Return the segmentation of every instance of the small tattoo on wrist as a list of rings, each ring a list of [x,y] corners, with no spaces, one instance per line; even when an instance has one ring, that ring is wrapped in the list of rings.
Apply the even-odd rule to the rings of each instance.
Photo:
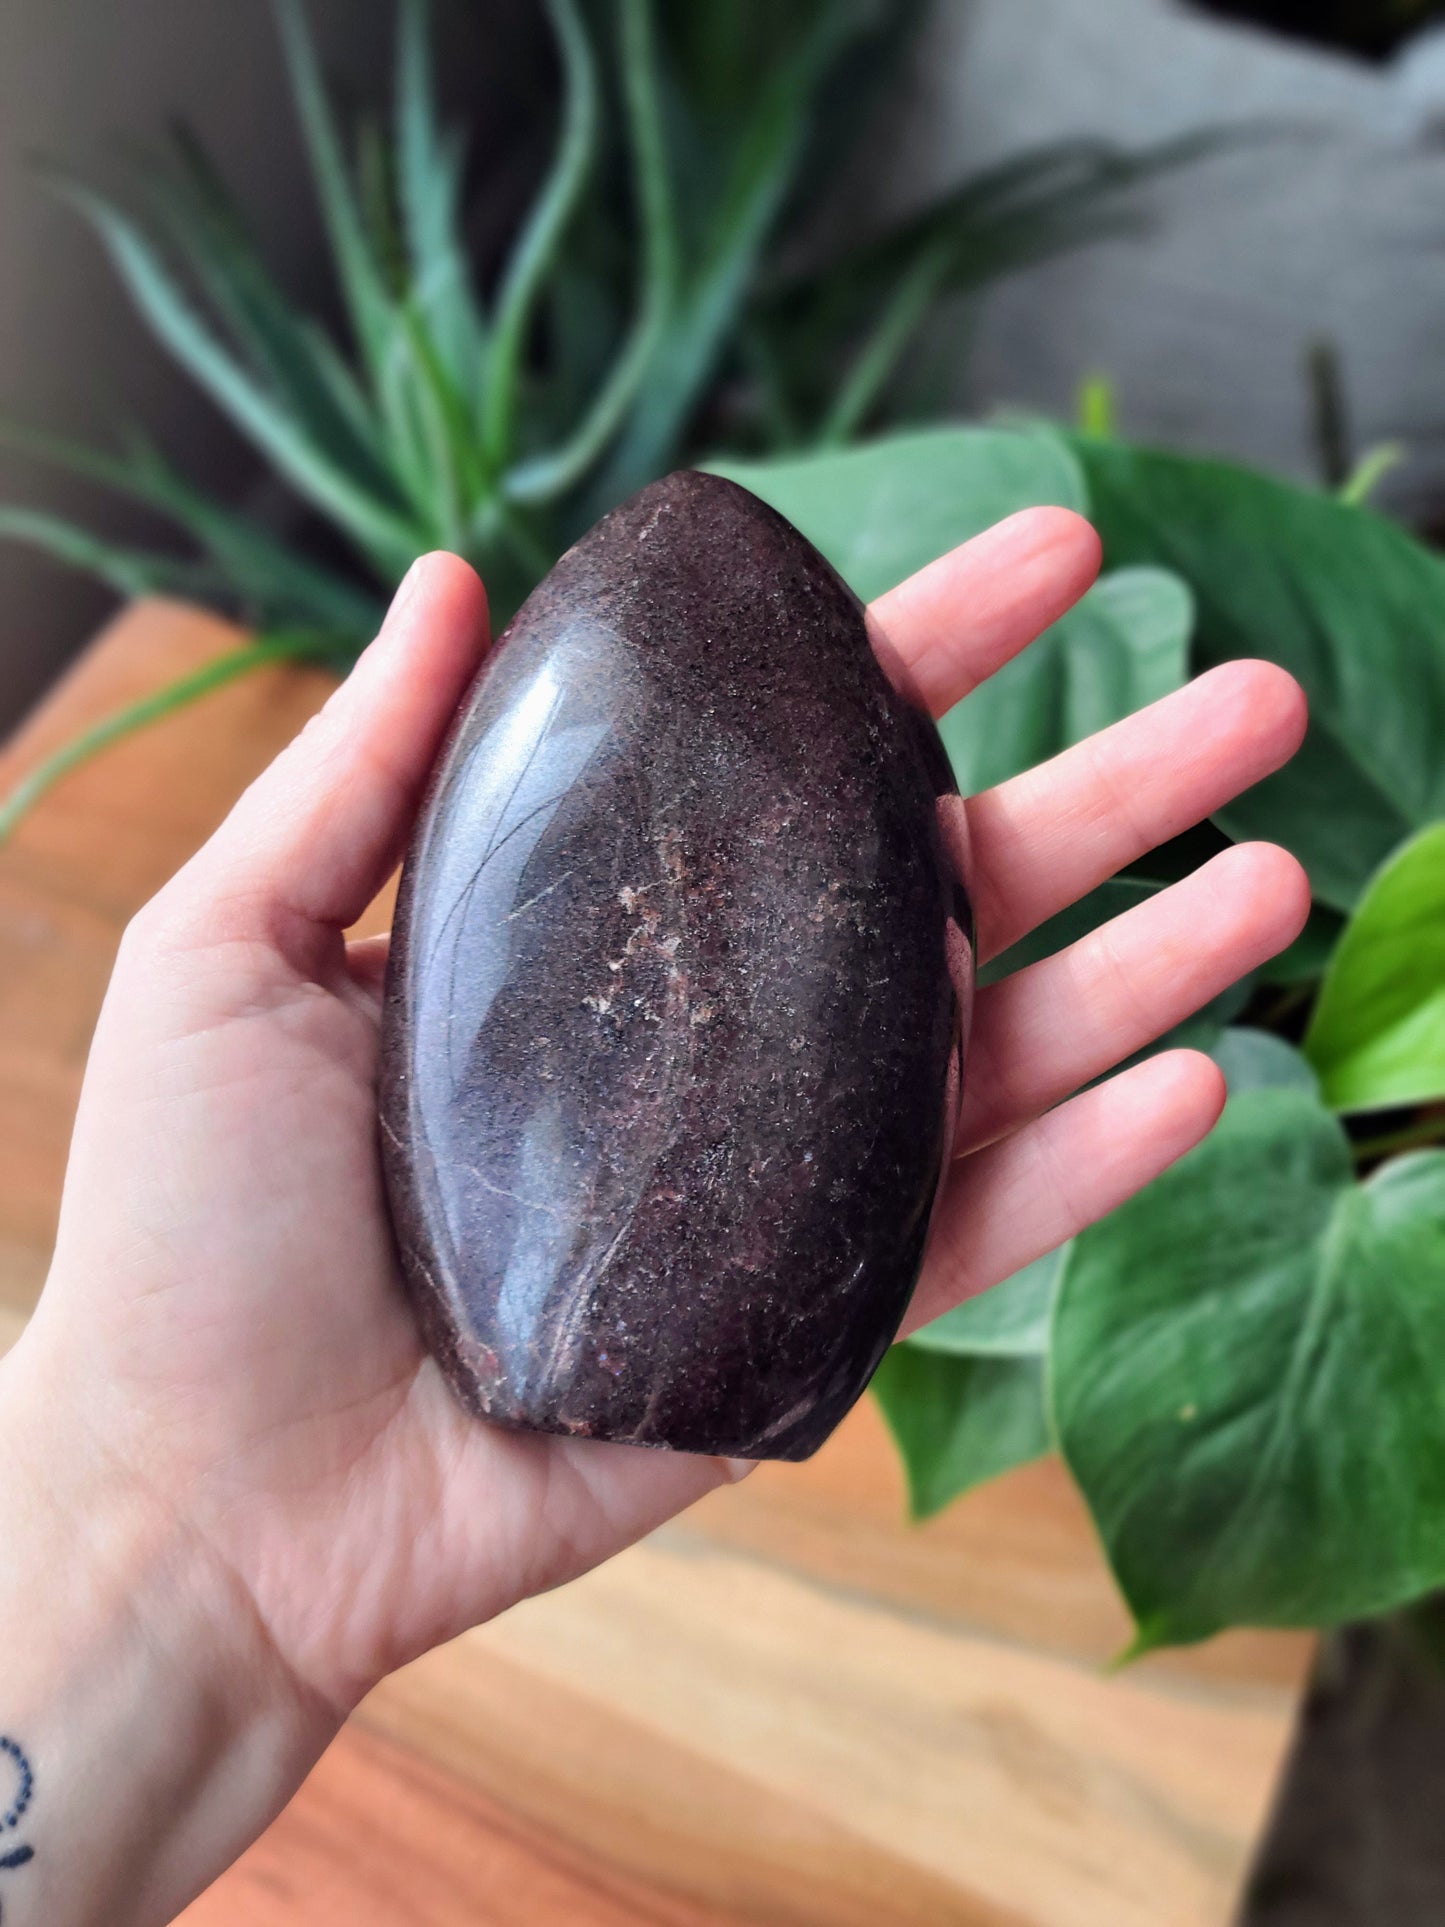
[[[16,1832],[32,1803],[34,1791],[34,1774],[27,1755],[17,1742],[0,1733],[0,1801],[9,1800],[0,1812],[0,1873],[24,1867],[34,1858],[34,1849],[24,1843],[12,1845],[8,1837]],[[0,1904],[0,1919],[3,1919],[3,1904]]]

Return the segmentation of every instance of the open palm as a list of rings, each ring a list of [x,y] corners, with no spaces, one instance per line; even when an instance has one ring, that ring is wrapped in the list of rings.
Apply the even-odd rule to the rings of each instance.
[[[485,602],[475,576],[455,557],[429,556],[408,577],[379,639],[323,712],[247,793],[214,838],[137,918],[123,944],[87,1071],[52,1278],[24,1346],[42,1370],[64,1374],[105,1458],[167,1509],[244,1594],[293,1675],[337,1716],[392,1667],[513,1602],[605,1558],[735,1471],[720,1461],[498,1431],[465,1416],[420,1348],[395,1264],[379,1175],[373,1105],[384,945],[343,938],[395,864],[443,733],[484,646]],[[1171,1051],[1098,1085],[1095,1080],[1294,938],[1308,910],[1307,883],[1283,851],[1241,846],[1076,945],[979,993],[960,1136],[911,1325],[1000,1280],[1123,1200],[1206,1133],[1224,1100],[1220,1074],[1202,1055]],[[1235,663],[968,805],[981,961],[1280,765],[1301,740],[1304,703],[1291,679],[1265,663]],[[1098,565],[1097,538],[1066,510],[1033,510],[1000,525],[883,597],[870,614],[937,713],[966,695],[1082,595]]]

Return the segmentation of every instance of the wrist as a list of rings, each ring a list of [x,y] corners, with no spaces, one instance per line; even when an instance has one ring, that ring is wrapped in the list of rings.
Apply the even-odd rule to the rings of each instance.
[[[275,1652],[240,1580],[207,1550],[171,1501],[149,1488],[90,1431],[81,1393],[24,1340],[0,1367],[0,1532],[0,1730],[24,1756],[34,1784],[18,1826],[0,1830],[0,1859],[28,1847],[33,1857],[0,1875],[6,1927],[68,1927],[99,1920],[141,1927],[169,1920],[243,1849],[282,1806],[334,1732],[334,1720],[299,1688]],[[0,1817],[22,1772],[14,1752],[0,1761]]]

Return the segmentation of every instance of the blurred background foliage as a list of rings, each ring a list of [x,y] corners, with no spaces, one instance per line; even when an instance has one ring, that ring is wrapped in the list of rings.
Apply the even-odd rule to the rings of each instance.
[[[611,504],[697,451],[729,445],[741,451],[834,443],[906,410],[910,352],[940,298],[1138,219],[1137,184],[1207,153],[1214,134],[1127,154],[1105,142],[1058,142],[967,182],[897,224],[818,260],[806,233],[815,194],[856,141],[920,14],[913,0],[803,0],[773,8],[550,0],[562,98],[551,158],[496,263],[479,264],[468,244],[466,139],[438,118],[424,0],[400,6],[391,112],[344,116],[330,97],[299,0],[279,0],[277,21],[347,322],[341,337],[291,303],[200,141],[183,126],[128,164],[125,198],[56,172],[49,182],[94,228],[136,307],[165,349],[261,454],[302,512],[287,538],[205,494],[140,433],[115,451],[82,447],[13,420],[0,433],[12,448],[143,502],[191,538],[186,553],[117,545],[45,512],[0,507],[0,534],[98,574],[125,595],[158,589],[207,599],[242,616],[268,648],[347,662],[372,634],[386,597],[417,552],[447,546],[478,565],[503,622],[557,554]],[[85,748],[73,744],[14,801],[2,827]],[[258,659],[242,650],[203,686]],[[194,678],[172,692],[177,704],[200,693]]]

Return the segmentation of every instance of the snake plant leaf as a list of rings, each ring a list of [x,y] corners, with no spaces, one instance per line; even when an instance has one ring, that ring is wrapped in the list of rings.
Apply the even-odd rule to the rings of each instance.
[[[213,569],[193,561],[107,541],[57,515],[18,506],[0,505],[0,539],[21,543],[40,550],[59,563],[95,576],[123,597],[160,593],[194,596],[214,595],[224,582]]]
[[[1303,1048],[1321,1078],[1326,1102],[1337,1111],[1354,1112],[1404,1107],[1445,1098],[1445,826],[1442,822],[1419,833],[1394,854],[1369,885],[1332,956]]]
[[[574,486],[602,455],[642,387],[674,308],[679,270],[678,235],[666,151],[660,77],[651,11],[644,0],[624,0],[621,17],[621,61],[637,204],[641,220],[638,287],[633,319],[593,400],[562,447],[528,460],[506,477],[507,494],[519,502],[550,501]]]
[[[444,136],[439,123],[430,50],[430,10],[427,0],[401,0],[398,22],[395,120],[396,186],[410,267],[410,299],[435,345],[445,372],[460,394],[474,395],[482,374],[486,327],[475,294],[464,240],[462,200],[465,148],[461,138]]]
[[[1241,1091],[1205,1143],[1129,1203],[1078,1236],[1063,1276],[1051,1331],[1051,1398],[1058,1441],[1091,1510],[1138,1628],[1134,1650],[1203,1639],[1228,1625],[1323,1626],[1388,1611],[1445,1583],[1445,1409],[1439,1397],[1438,1360],[1445,1352],[1445,1152],[1398,1158],[1358,1184],[1344,1131],[1312,1092],[1299,1087]]]
[[[302,430],[332,462],[356,475],[371,491],[400,511],[405,506],[378,451],[377,425],[349,371],[316,328],[306,326],[273,280],[234,202],[199,144],[182,128],[176,128],[165,156],[145,164],[142,178],[149,200],[179,257],[224,324],[236,346]]]
[[[214,501],[177,472],[154,447],[138,439],[125,454],[114,454],[0,419],[0,445],[84,478],[165,514],[191,535],[216,567],[209,573],[199,570],[193,582],[181,576],[158,586],[225,599],[229,591],[253,618],[332,630],[359,649],[376,630],[382,611],[380,599],[307,557],[251,519]],[[87,566],[78,553],[65,559]]]
[[[939,297],[964,291],[1100,238],[1138,227],[1148,216],[1142,188],[1241,139],[1245,129],[1205,130],[1133,151],[1103,140],[1068,139],[1014,157],[973,177],[832,259],[775,279],[757,292],[749,321],[776,344],[782,363],[803,375],[791,403],[804,417],[818,419],[820,440],[835,444],[865,428]]]
[[[875,1374],[871,1388],[902,1456],[914,1519],[929,1518],[967,1491],[1045,1454],[1051,1446],[1044,1390],[1044,1360],[1037,1355],[957,1355],[922,1349],[911,1342],[892,1347]]]
[[[377,632],[385,609],[385,598],[311,559],[294,545],[273,534],[254,519],[211,499],[170,466],[155,449],[139,441],[131,453],[132,468],[150,501],[189,533],[226,579],[249,620],[267,630],[276,628],[333,634],[342,652],[358,653]]]
[[[410,268],[399,213],[393,149],[381,117],[376,111],[364,111],[356,117],[354,133],[355,169],[357,200],[363,230],[390,309],[403,298]]]
[[[393,339],[392,305],[368,236],[351,177],[342,136],[335,119],[301,0],[273,0],[290,81],[318,199],[359,349],[375,377],[384,363]]]
[[[510,252],[496,299],[481,418],[482,441],[491,465],[500,472],[513,450],[521,366],[529,327],[547,276],[555,264],[567,227],[575,214],[596,158],[598,139],[598,81],[594,54],[576,0],[547,0],[547,8],[562,59],[564,86],[562,125],[551,170]]]
[[[750,106],[734,126],[728,148],[709,169],[691,168],[693,179],[706,179],[711,190],[691,211],[687,272],[668,327],[661,335],[639,402],[589,502],[598,513],[674,462],[689,422],[717,365],[730,331],[740,320],[752,277],[781,212],[806,145],[818,85],[845,44],[860,28],[861,16],[849,7],[822,7],[805,20],[789,45],[759,71]],[[693,142],[707,152],[705,137],[695,128]]]
[[[1295,674],[1310,694],[1311,725],[1304,747],[1291,763],[1218,813],[1218,821],[1232,837],[1277,839],[1304,862],[1317,897],[1339,911],[1354,908],[1378,866],[1410,834],[1445,815],[1445,598],[1445,564],[1406,532],[1369,511],[1226,463],[1154,452],[1111,442],[1078,440],[1097,521],[1111,565],[1150,563],[1172,568],[1190,584],[1199,607],[1192,662],[1197,670],[1240,656],[1267,656]]]
[[[224,685],[271,663],[306,658],[331,659],[327,643],[303,632],[291,632],[248,643],[223,654],[147,696],[121,708],[67,741],[18,783],[0,803],[0,845],[6,842],[24,816],[56,783],[103,750],[196,701]]]
[[[61,190],[87,215],[99,234],[135,304],[160,341],[302,496],[348,531],[385,578],[402,575],[420,546],[416,529],[320,451],[290,415],[246,371],[203,322],[141,229],[117,207],[89,188],[70,183]]]

